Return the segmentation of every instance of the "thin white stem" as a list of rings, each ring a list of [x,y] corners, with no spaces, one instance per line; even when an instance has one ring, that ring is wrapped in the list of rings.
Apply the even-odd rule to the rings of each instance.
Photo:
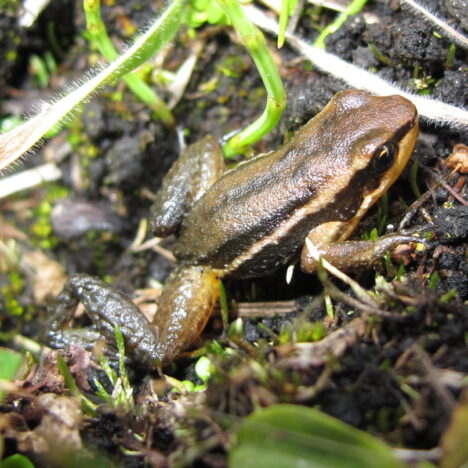
[[[50,2],[50,0],[24,0],[22,4],[18,21],[19,26],[27,28],[31,27],[35,22],[37,18],[40,14]]]
[[[0,199],[21,191],[32,188],[46,182],[56,181],[61,178],[62,174],[59,168],[54,163],[46,163],[46,164],[30,169],[22,171],[13,175],[0,179]]]

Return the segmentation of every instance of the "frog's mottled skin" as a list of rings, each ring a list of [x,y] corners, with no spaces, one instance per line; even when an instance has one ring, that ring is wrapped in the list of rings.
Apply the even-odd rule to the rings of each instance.
[[[345,242],[363,215],[397,178],[405,166],[412,152],[418,132],[417,113],[412,103],[400,96],[375,97],[363,92],[350,90],[336,94],[326,107],[279,150],[259,156],[222,175],[224,168],[221,151],[216,141],[209,137],[189,147],[168,173],[152,209],[152,226],[156,235],[179,234],[174,251],[178,263],[167,281],[154,322],[154,344],[143,343],[138,347],[140,358],[149,363],[171,361],[197,337],[205,324],[218,297],[219,278],[226,276],[241,278],[265,275],[301,256],[301,266],[306,271],[315,271],[315,262],[302,247],[307,236],[331,262],[348,269],[368,265],[399,243],[415,239],[400,235],[387,236],[376,242]],[[87,281],[82,277],[73,289],[82,288]]]

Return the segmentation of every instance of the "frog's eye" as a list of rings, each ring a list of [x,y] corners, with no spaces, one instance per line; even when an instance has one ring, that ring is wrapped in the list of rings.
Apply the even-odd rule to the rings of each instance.
[[[389,169],[392,165],[394,161],[395,153],[395,145],[391,143],[387,143],[377,149],[377,150],[374,154],[372,163],[374,170],[378,173],[384,172]]]

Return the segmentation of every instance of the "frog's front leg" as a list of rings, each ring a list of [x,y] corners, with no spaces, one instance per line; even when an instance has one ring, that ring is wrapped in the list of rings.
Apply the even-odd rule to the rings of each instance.
[[[197,338],[203,329],[218,299],[220,290],[219,286],[220,280],[219,274],[209,267],[204,266],[178,265],[166,281],[164,290],[159,300],[157,310],[153,322],[159,333],[159,339],[157,351],[161,358],[163,364],[171,362],[175,358]]]
[[[155,235],[166,236],[177,231],[186,213],[191,207],[223,173],[225,169],[224,161],[221,148],[214,137],[209,136],[189,146],[179,157],[165,176],[160,189],[157,194],[151,209],[151,226]]]
[[[163,359],[157,352],[158,338],[156,331],[131,300],[100,279],[84,274],[79,274],[71,277],[66,283],[63,290],[49,309],[48,318],[44,326],[43,339],[54,348],[62,348],[71,344],[76,344],[86,348],[93,345],[98,339],[103,338],[110,342],[115,342],[114,334],[115,326],[118,325],[125,339],[127,349],[134,359],[150,367],[154,366]],[[78,301],[82,303],[96,330],[62,330],[72,317]]]
[[[331,222],[318,226],[309,233],[308,238],[324,257],[328,261],[339,269],[347,272],[354,271],[362,271],[373,266],[384,256],[387,251],[391,251],[399,245],[405,243],[427,243],[424,239],[414,236],[402,234],[391,234],[380,237],[374,241],[368,240],[357,240],[347,241],[341,239],[346,239],[349,235],[351,230],[347,222]],[[301,269],[307,273],[314,273],[317,268],[317,261],[314,259],[306,245],[303,248],[301,258]]]

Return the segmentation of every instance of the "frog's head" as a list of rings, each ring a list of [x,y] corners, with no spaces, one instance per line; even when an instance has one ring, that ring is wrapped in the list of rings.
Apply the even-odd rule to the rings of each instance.
[[[336,118],[341,120],[341,133],[349,148],[347,163],[355,174],[361,173],[363,178],[361,206],[360,211],[365,212],[397,179],[407,164],[413,150],[418,134],[418,116],[415,106],[407,99],[398,95],[378,97],[363,92],[351,90],[338,93],[330,103],[337,114]]]
[[[379,97],[361,91],[349,90],[336,94],[318,116],[308,124],[314,127],[313,131],[320,135],[321,148],[323,156],[322,162],[332,168],[328,174],[328,182],[334,185],[334,194],[342,200],[339,204],[349,205],[348,216],[349,233],[354,228],[365,213],[395,181],[404,169],[412,153],[418,133],[418,118],[415,106],[407,99],[399,95]]]

